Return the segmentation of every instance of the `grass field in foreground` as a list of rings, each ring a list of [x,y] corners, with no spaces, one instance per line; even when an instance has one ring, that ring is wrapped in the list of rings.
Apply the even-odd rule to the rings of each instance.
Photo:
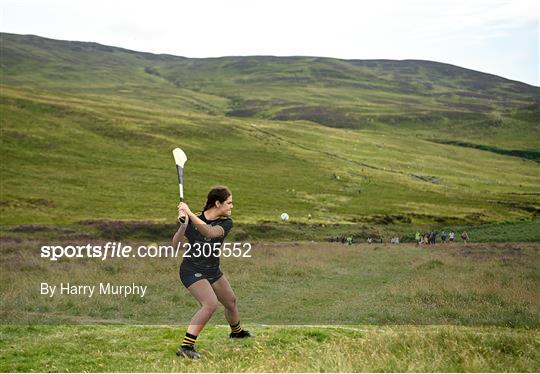
[[[392,245],[364,244],[349,246],[336,243],[305,243],[254,243],[249,258],[223,258],[221,266],[237,295],[242,320],[246,323],[262,324],[405,325],[450,325],[521,327],[540,328],[540,243],[485,243],[441,245],[433,247],[417,247],[413,244]],[[32,241],[13,242],[3,241],[3,255],[0,259],[0,293],[3,301],[0,317],[4,324],[81,324],[104,323],[176,325],[188,323],[198,304],[181,285],[178,278],[179,258],[129,258],[117,259],[76,258],[53,261],[40,257],[40,245],[48,243]],[[96,285],[102,282],[123,285],[135,283],[149,287],[144,298],[133,295],[127,298],[110,295],[57,295],[53,297],[40,294],[40,282],[58,286],[61,282]],[[222,310],[218,310],[210,322],[215,325],[224,323]],[[136,248],[137,243],[123,242]]]
[[[175,357],[174,352],[186,326],[128,326],[124,325],[70,326],[4,326],[0,327],[0,371],[30,371],[117,372],[128,371],[151,372],[335,372],[382,371],[405,372],[463,372],[538,372],[540,368],[540,333],[536,330],[493,327],[416,326],[347,326],[313,327],[247,326],[257,337],[242,341],[231,341],[227,336],[229,328],[225,326],[215,326],[205,329],[198,342],[199,351],[204,355],[203,359],[195,361]]]
[[[243,324],[257,336],[253,340],[229,341],[221,306],[198,339],[198,347],[205,359],[195,362],[177,358],[174,352],[197,305],[177,280],[178,259],[129,259],[125,261],[108,261],[76,259],[51,262],[38,256],[39,241],[2,241],[0,288],[2,299],[0,335],[0,371],[90,371],[273,372],[441,371],[446,372],[537,372],[540,368],[539,243],[458,243],[427,248],[413,245],[344,245],[333,243],[260,243],[249,260],[229,259],[223,263],[223,269],[238,295]],[[41,281],[84,283],[109,282],[124,284],[132,281],[147,284],[149,289],[146,298],[103,296],[92,298],[66,296],[50,298],[38,294]]]

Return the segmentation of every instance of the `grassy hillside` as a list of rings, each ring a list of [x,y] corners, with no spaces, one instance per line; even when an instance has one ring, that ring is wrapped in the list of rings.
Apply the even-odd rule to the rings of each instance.
[[[163,96],[152,100],[163,102],[172,87],[213,94],[227,101],[226,107],[208,107],[203,104],[197,109],[234,116],[287,120],[308,120],[328,126],[344,128],[372,128],[386,124],[398,128],[422,128],[440,131],[484,128],[488,133],[499,133],[508,126],[515,128],[519,121],[534,122],[530,112],[531,105],[535,104],[537,120],[540,88],[442,63],[411,60],[400,61],[384,60],[342,60],[312,57],[292,57],[284,58],[256,56],[203,59],[191,59],[173,56],[143,53],[91,43],[67,42],[29,36],[2,34],[3,71],[6,82],[73,92],[94,92],[138,97],[149,93],[148,88],[166,89]],[[146,93],[137,92],[142,86],[146,87]]]
[[[405,223],[452,222],[461,224],[536,218],[540,204],[538,155],[538,88],[444,64],[421,61],[348,61],[314,58],[235,57],[216,59],[192,59],[135,52],[91,43],[66,42],[27,36],[1,34],[2,78],[0,113],[2,132],[0,176],[2,180],[1,224],[71,223],[89,219],[117,219],[170,221],[175,215],[176,177],[169,150],[178,145],[184,148],[189,158],[186,171],[186,196],[195,209],[200,205],[209,186],[220,183],[229,185],[234,193],[236,221],[247,223],[274,219],[284,210],[297,222],[325,222],[370,222],[386,215],[402,215]]]

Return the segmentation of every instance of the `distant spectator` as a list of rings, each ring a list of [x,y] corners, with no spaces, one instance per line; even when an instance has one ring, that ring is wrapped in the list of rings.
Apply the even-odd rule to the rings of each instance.
[[[450,231],[449,236],[449,241],[452,242],[454,241],[455,237],[455,233],[452,231]]]
[[[347,245],[352,245],[353,243],[353,238],[351,237],[347,237]]]
[[[420,232],[417,231],[415,234],[415,240],[417,244],[417,245],[421,244],[421,236]]]
[[[371,237],[368,237],[367,241],[369,245],[370,243],[371,245],[372,241],[373,241]]]
[[[464,243],[467,243],[469,241],[469,237],[466,231],[463,231],[461,235],[461,237]]]
[[[429,235],[429,244],[434,245],[436,242],[436,233],[435,231],[431,231]]]
[[[442,243],[446,243],[447,235],[447,233],[443,230],[441,233],[441,239]]]
[[[428,244],[429,242],[429,233],[425,232],[427,233],[424,233],[423,238],[424,239],[423,242],[424,244]]]

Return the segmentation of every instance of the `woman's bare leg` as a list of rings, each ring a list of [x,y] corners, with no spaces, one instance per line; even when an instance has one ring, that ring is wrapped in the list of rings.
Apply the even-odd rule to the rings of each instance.
[[[188,290],[199,303],[201,307],[194,315],[191,320],[187,332],[193,335],[198,336],[201,331],[214,313],[218,305],[218,300],[210,283],[205,279],[193,283],[188,289]]]
[[[223,304],[224,308],[225,317],[229,324],[233,325],[237,324],[240,320],[239,314],[237,306],[237,300],[234,292],[224,274],[218,281],[214,282],[211,286],[218,300]]]

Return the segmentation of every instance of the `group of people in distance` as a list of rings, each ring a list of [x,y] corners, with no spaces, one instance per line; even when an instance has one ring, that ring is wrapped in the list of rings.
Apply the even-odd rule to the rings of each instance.
[[[436,242],[438,233],[434,230],[421,234],[418,230],[415,235],[415,240],[417,245],[424,244],[434,245]],[[440,234],[441,242],[444,243],[450,242],[454,242],[455,238],[455,234],[454,231],[447,232],[443,230]],[[469,234],[464,230],[461,234],[461,238],[464,243],[467,243],[469,240]]]
[[[338,236],[336,237],[331,239],[331,241],[343,243],[342,244],[352,245],[354,240],[352,236],[345,236],[341,235],[343,236]]]
[[[383,237],[371,238],[373,237],[369,237],[367,238],[367,242],[368,244],[377,243],[383,243]],[[392,236],[390,239],[390,243],[393,244],[399,244],[400,242],[399,236],[395,235],[397,236]]]
[[[444,230],[439,233],[433,230],[432,231],[421,234],[418,230],[415,234],[415,241],[417,245],[424,244],[434,245],[436,243],[438,235],[440,235],[440,239],[442,243],[454,242],[456,235],[454,231],[450,230],[448,233]],[[336,237],[335,241],[350,245],[353,244],[353,237]],[[367,237],[367,244],[378,243],[383,243],[384,241],[380,235],[376,237]],[[399,244],[400,240],[399,236],[395,235],[390,237],[390,244]],[[461,234],[461,238],[464,243],[467,243],[469,240],[469,234],[464,230]]]

